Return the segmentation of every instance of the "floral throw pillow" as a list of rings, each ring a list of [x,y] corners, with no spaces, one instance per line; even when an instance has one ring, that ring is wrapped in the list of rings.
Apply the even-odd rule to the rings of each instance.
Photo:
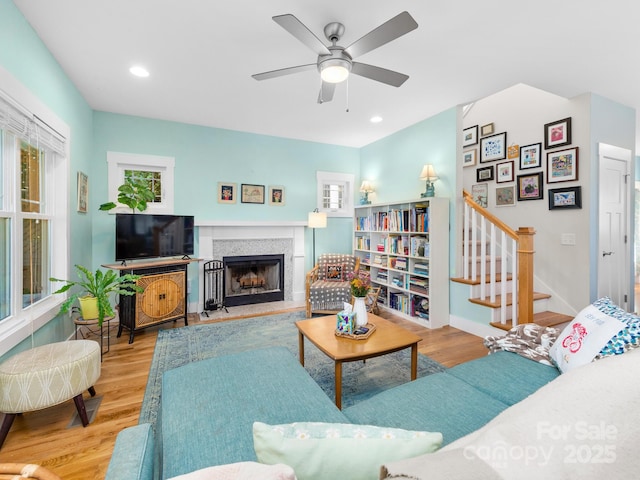
[[[341,282],[345,280],[343,277],[344,268],[344,264],[330,264],[326,266],[326,272],[325,277],[327,281]]]

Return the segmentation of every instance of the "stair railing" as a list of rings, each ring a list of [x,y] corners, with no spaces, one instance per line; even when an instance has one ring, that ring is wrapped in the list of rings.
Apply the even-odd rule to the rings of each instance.
[[[463,279],[468,280],[479,279],[480,299],[496,304],[498,294],[500,298],[500,323],[504,325],[507,321],[510,293],[512,298],[511,305],[512,328],[519,323],[530,323],[533,319],[533,238],[535,232],[532,227],[520,227],[516,232],[494,215],[474,201],[469,192],[463,191],[464,204],[463,221]],[[512,276],[512,293],[508,291],[508,274]],[[497,271],[497,258],[501,259],[500,272]],[[509,258],[512,266],[508,268]]]

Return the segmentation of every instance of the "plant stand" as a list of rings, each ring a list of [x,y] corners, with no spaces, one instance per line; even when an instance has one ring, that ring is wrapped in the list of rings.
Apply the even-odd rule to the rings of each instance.
[[[75,339],[78,340],[78,331],[83,339],[89,338],[82,331],[82,327],[84,327],[93,335],[100,337],[100,358],[102,363],[103,355],[109,352],[110,348],[110,321],[114,319],[114,316],[109,317],[105,317],[101,326],[97,327],[98,323],[98,319],[92,319],[86,320],[80,316],[73,318],[75,329]],[[107,348],[105,352],[104,348],[104,327],[106,322],[107,328]]]

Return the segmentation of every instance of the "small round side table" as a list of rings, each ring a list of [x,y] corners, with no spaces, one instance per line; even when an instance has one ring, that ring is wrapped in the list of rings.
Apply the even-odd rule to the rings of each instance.
[[[82,327],[86,327],[91,334],[100,336],[100,358],[102,362],[103,353],[104,354],[108,353],[110,349],[110,321],[114,319],[116,316],[105,317],[101,326],[97,329],[92,329],[92,327],[98,325],[98,319],[93,319],[85,320],[82,316],[73,317],[75,328],[75,339],[78,340],[78,332]],[[104,327],[106,322],[107,328],[107,348],[105,352],[103,343],[104,336]],[[85,339],[85,335],[80,331],[82,338]]]

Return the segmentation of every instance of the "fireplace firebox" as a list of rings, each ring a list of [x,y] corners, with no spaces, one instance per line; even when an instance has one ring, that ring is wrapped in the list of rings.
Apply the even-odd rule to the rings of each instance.
[[[284,255],[279,253],[274,255],[252,255],[223,257],[224,273],[224,306],[234,306],[270,302],[284,300]]]

